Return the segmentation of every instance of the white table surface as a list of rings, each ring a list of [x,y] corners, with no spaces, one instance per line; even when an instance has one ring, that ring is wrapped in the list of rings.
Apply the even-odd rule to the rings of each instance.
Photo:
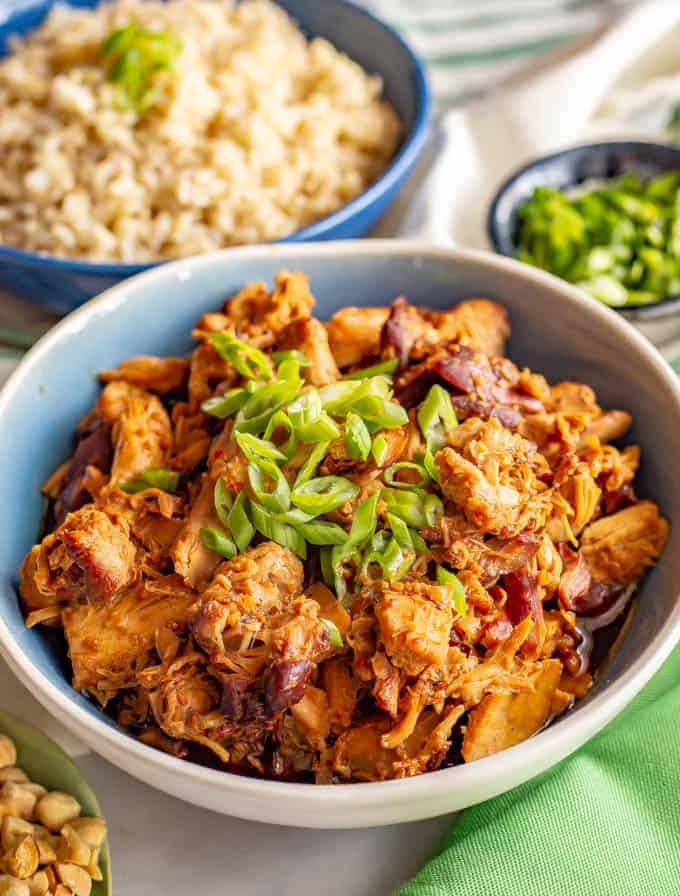
[[[45,730],[70,752],[78,754],[78,763],[97,794],[109,824],[115,896],[186,896],[191,893],[221,896],[384,896],[419,868],[451,821],[447,818],[382,828],[351,831],[317,831],[271,826],[247,822],[199,809],[156,791],[128,776],[91,752],[82,753],[81,746],[60,727],[14,677],[8,666],[0,659],[0,706]]]

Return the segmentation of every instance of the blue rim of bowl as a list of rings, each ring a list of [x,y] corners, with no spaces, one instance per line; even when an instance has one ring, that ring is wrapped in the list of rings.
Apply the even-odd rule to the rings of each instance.
[[[331,214],[282,238],[267,243],[274,244],[305,242],[321,240],[325,232],[345,222],[368,208],[403,176],[417,159],[428,136],[432,113],[432,97],[424,63],[420,56],[403,37],[396,28],[351,0],[337,0],[341,3],[388,32],[404,50],[409,58],[413,69],[417,107],[415,121],[397,153],[381,176],[363,192]],[[168,262],[179,260],[171,258],[141,263],[114,263],[74,260],[46,254],[28,252],[8,246],[0,245],[0,265],[4,258],[26,263],[39,263],[51,268],[92,275],[128,277]]]
[[[680,147],[656,141],[634,140],[612,140],[574,145],[562,150],[535,158],[516,170],[505,179],[497,190],[490,204],[486,220],[487,236],[495,252],[506,257],[517,259],[516,251],[507,251],[498,223],[497,209],[505,195],[512,185],[529,171],[549,161],[571,155],[576,152],[591,151],[627,146],[634,146],[655,148],[677,152],[680,171]],[[631,321],[640,321],[665,318],[672,316],[680,310],[680,294],[655,304],[626,307],[606,306]]]

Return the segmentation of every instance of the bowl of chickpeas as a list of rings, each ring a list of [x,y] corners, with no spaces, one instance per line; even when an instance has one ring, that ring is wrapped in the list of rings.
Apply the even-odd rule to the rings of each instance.
[[[57,745],[41,732],[0,709],[0,896],[111,896],[112,888],[106,825],[96,797],[76,765]]]

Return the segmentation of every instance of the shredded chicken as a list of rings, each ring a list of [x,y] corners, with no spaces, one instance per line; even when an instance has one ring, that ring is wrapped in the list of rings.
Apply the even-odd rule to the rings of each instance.
[[[197,346],[188,358],[136,356],[101,374],[102,390],[92,410],[77,424],[73,448],[42,488],[49,504],[44,538],[26,554],[19,579],[27,626],[49,626],[68,648],[72,683],[145,744],[183,758],[250,775],[326,784],[400,779],[487,756],[530,738],[588,693],[596,674],[590,647],[623,613],[635,586],[664,549],[669,526],[654,503],[635,494],[639,448],[613,444],[631,425],[627,411],[602,408],[590,386],[570,381],[554,384],[503,356],[511,327],[503,306],[479,297],[433,312],[397,296],[389,308],[341,308],[326,325],[312,316],[314,301],[306,275],[282,271],[272,287],[254,282],[199,319],[193,332]]]

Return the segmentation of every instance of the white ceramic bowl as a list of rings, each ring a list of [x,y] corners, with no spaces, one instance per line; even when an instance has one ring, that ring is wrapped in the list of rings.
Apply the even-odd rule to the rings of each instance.
[[[623,709],[662,663],[680,637],[680,480],[670,466],[680,454],[680,389],[672,372],[652,347],[623,319],[566,284],[538,270],[490,254],[439,249],[405,242],[366,241],[315,245],[285,245],[238,249],[172,263],[125,281],[66,318],[28,354],[0,395],[0,650],[15,672],[46,708],[93,749],[124,770],[163,791],[216,811],[270,823],[325,828],[349,828],[414,820],[461,809],[516,786],[546,770],[580,746]],[[405,780],[330,787],[257,780],[213,770],[173,758],[140,743],[117,726],[69,684],[64,659],[55,643],[36,630],[25,631],[16,595],[17,572],[21,559],[37,535],[40,513],[39,485],[67,453],[75,421],[92,404],[98,388],[92,373],[137,353],[172,353],[188,350],[191,325],[202,311],[217,307],[226,296],[253,279],[269,280],[282,267],[309,272],[322,318],[344,304],[385,304],[402,292],[415,303],[444,308],[459,298],[484,295],[505,302],[514,323],[509,355],[555,379],[578,379],[593,385],[605,406],[627,407],[635,416],[632,438],[643,447],[640,494],[657,499],[671,522],[671,539],[664,556],[642,586],[635,620],[613,661],[604,669],[594,690],[575,710],[529,741],[487,759]]]

